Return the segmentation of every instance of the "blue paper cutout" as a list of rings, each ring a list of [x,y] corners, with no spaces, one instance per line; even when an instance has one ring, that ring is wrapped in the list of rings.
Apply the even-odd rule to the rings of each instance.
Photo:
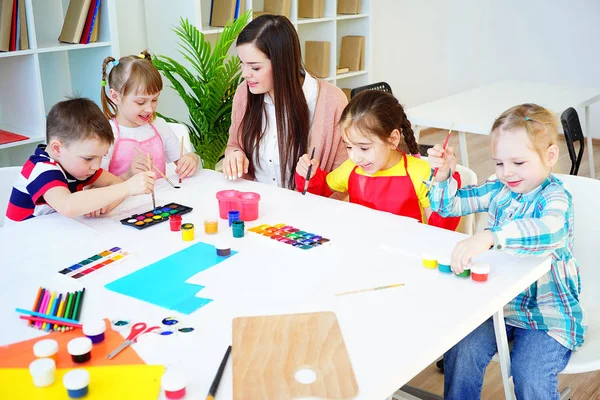
[[[216,255],[216,247],[205,243],[199,242],[191,246],[117,280],[105,285],[107,289],[185,314],[190,314],[213,300],[195,296],[205,286],[185,283],[185,281],[196,274],[213,266],[229,258]],[[238,252],[231,251],[231,257]]]

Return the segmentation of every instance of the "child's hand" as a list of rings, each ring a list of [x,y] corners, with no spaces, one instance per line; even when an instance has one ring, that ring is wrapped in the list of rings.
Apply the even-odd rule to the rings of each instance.
[[[130,177],[132,177],[137,174],[141,172],[145,172],[151,170],[148,167],[148,161],[147,156],[143,156],[139,154],[138,153],[132,161],[129,169],[129,173]],[[152,158],[151,156],[151,160],[152,162]]]
[[[243,174],[247,174],[249,166],[249,161],[245,154],[240,150],[237,149],[226,152],[223,164],[223,171],[226,179],[233,180],[237,178],[241,178]]]
[[[198,167],[199,159],[195,154],[190,152],[182,156],[177,162],[176,172],[181,179],[185,178],[194,174]]]
[[[150,193],[153,191],[156,179],[155,173],[152,171],[145,172],[139,173],[128,179],[125,183],[127,185],[128,193],[129,195],[146,194]]]
[[[454,272],[458,274],[463,272],[465,266],[468,266],[471,262],[472,257],[480,254],[490,249],[494,245],[494,240],[492,232],[488,230],[484,230],[458,243],[451,254],[451,267]]]
[[[316,158],[311,160],[308,154],[303,154],[305,155],[301,156],[297,164],[296,171],[302,177],[306,178],[308,171],[308,167],[312,165],[310,180],[315,175],[319,166],[319,162]]]
[[[449,178],[449,170],[456,170],[456,158],[452,147],[448,146],[444,152],[442,145],[436,144],[434,147],[427,150],[428,156],[428,160],[432,168],[438,168],[437,174],[434,181],[440,182],[444,181]]]

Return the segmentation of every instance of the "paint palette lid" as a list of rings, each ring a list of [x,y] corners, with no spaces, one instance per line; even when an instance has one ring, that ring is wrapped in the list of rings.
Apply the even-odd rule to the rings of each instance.
[[[41,358],[37,359],[30,363],[29,368],[30,374],[33,376],[37,376],[44,375],[56,369],[56,365],[54,360],[50,358]]]
[[[84,369],[73,369],[65,374],[63,377],[63,383],[64,387],[68,390],[79,390],[84,388],[89,385],[90,380],[90,376],[88,371]]]
[[[477,274],[489,274],[491,269],[489,264],[485,263],[475,263],[471,265],[471,272]]]
[[[92,350],[92,340],[87,337],[78,337],[68,342],[67,349],[69,354],[76,356],[86,354]]]
[[[105,332],[106,330],[106,325],[104,320],[92,320],[94,321],[87,322],[83,325],[82,330],[84,335],[89,336],[96,336],[101,334]]]
[[[171,392],[179,391],[185,388],[185,381],[180,374],[173,371],[166,371],[163,375],[161,379],[161,383],[163,390]]]
[[[57,353],[59,349],[58,344],[55,340],[51,339],[44,339],[35,343],[33,347],[33,352],[36,357],[49,357]]]

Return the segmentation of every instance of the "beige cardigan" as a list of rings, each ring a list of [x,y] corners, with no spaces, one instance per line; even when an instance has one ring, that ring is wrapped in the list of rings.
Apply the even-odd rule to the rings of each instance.
[[[348,158],[344,143],[341,138],[341,131],[338,124],[341,114],[348,102],[346,97],[342,90],[330,83],[322,80],[318,80],[319,89],[311,132],[311,142],[307,148],[315,147],[315,158],[319,160],[319,166],[326,172],[332,171]],[[248,87],[245,80],[238,87],[234,96],[230,129],[227,149],[238,149],[243,151],[243,141],[241,137],[241,124],[246,110],[248,94]],[[254,180],[253,176],[245,174],[244,178]]]

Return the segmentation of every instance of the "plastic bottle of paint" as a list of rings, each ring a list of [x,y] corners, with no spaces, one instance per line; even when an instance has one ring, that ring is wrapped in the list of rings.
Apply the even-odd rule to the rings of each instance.
[[[471,277],[473,281],[482,282],[487,282],[490,271],[490,265],[485,263],[476,263],[471,266]]]
[[[205,233],[208,234],[217,234],[218,232],[218,220],[214,219],[207,219],[204,221],[204,225]]]
[[[39,387],[45,387],[51,385],[55,379],[55,375],[56,365],[54,360],[50,358],[39,358],[30,363],[29,367],[29,371],[32,377],[34,386]]]
[[[78,399],[83,397],[88,394],[90,380],[90,376],[88,371],[84,369],[73,369],[65,374],[63,377],[63,384],[67,391],[69,398],[74,399]]]
[[[450,257],[448,256],[440,256],[438,260],[438,271],[444,273],[450,273],[452,272],[451,267]]]
[[[58,352],[59,348],[58,344],[55,340],[51,339],[44,339],[35,343],[33,347],[33,352],[35,357],[40,358],[49,358],[53,359],[55,363],[58,363]]]
[[[182,238],[185,241],[193,241],[194,239],[194,225],[191,223],[186,223],[181,226]]]
[[[168,399],[182,399],[186,395],[186,391],[185,382],[182,377],[178,374],[174,372],[166,371],[163,375],[161,379],[161,385],[165,393],[165,397]]]
[[[92,342],[94,344],[101,343],[105,338],[106,325],[104,320],[96,320],[83,324],[82,330],[84,335],[88,337]]]
[[[432,256],[432,255],[427,253],[423,253],[422,256],[422,265],[426,268],[431,269],[435,269],[438,267],[438,263],[436,257]]]
[[[233,237],[236,238],[240,238],[244,237],[245,229],[244,221],[238,220],[232,222],[232,227]]]
[[[468,278],[470,275],[470,270],[471,266],[469,265],[470,266],[465,266],[462,273],[458,274],[455,274],[456,276],[464,278]]]
[[[78,337],[68,342],[67,348],[68,352],[71,356],[74,363],[83,363],[88,361],[91,359],[92,341],[87,337]]]
[[[179,231],[180,231],[181,227],[182,220],[182,216],[178,214],[172,214],[174,215],[170,215],[169,220],[170,226],[170,230],[174,232]]]

